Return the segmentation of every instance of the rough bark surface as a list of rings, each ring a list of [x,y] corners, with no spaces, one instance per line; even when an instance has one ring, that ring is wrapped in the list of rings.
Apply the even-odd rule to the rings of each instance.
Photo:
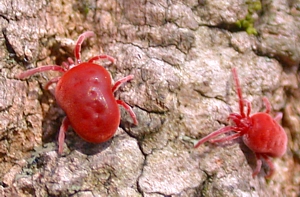
[[[184,197],[215,196],[237,197],[244,196],[300,196],[300,105],[299,101],[300,23],[300,0],[261,0],[262,10],[254,14],[257,35],[249,35],[244,31],[235,28],[235,22],[246,17],[250,1],[240,0],[173,0],[85,0],[81,1],[61,0],[0,0],[0,83],[0,196],[74,196],[79,197],[102,196]],[[134,80],[121,87],[115,96],[132,105],[139,121],[139,126],[132,127],[130,116],[123,110],[121,124],[115,136],[108,142],[95,145],[83,141],[70,129],[67,133],[63,156],[57,154],[57,133],[64,113],[56,104],[51,92],[43,90],[43,85],[58,73],[48,72],[36,75],[24,81],[15,79],[15,74],[34,67],[52,64],[60,64],[73,54],[74,43],[79,35],[86,30],[94,31],[96,36],[84,42],[82,53],[83,60],[102,53],[116,57],[117,63],[107,68],[115,80],[130,74],[135,76]],[[227,124],[227,116],[231,111],[238,112],[237,98],[231,74],[231,67],[237,67],[245,99],[252,102],[253,113],[263,110],[262,96],[268,97],[275,113],[281,111],[284,116],[282,123],[289,137],[288,150],[284,156],[273,160],[276,168],[275,176],[267,182],[264,177],[267,167],[257,177],[252,179],[252,169],[256,167],[253,153],[240,141],[223,146],[214,146],[207,143],[197,149],[193,149],[193,140],[198,139]]]

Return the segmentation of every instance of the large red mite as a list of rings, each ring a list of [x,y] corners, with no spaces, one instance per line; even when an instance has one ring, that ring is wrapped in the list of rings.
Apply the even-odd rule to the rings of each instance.
[[[283,128],[279,125],[278,121],[282,118],[282,113],[273,118],[269,114],[271,109],[271,105],[266,97],[263,98],[266,108],[266,112],[259,112],[254,114],[250,116],[251,110],[251,103],[246,100],[242,98],[242,92],[237,74],[236,68],[232,68],[233,77],[235,82],[239,103],[240,114],[236,113],[231,113],[228,118],[230,120],[236,125],[232,126],[227,126],[220,129],[211,133],[205,137],[199,140],[195,147],[196,148],[207,141],[209,141],[212,143],[218,143],[227,141],[242,137],[243,142],[254,152],[257,160],[257,165],[253,172],[252,176],[254,177],[260,172],[262,163],[262,158],[266,161],[269,166],[269,173],[267,173],[266,178],[270,178],[274,172],[274,166],[269,157],[279,157],[283,156],[286,151],[287,145],[287,136]],[[218,136],[225,133],[229,132],[233,131],[237,133],[218,139],[212,139]],[[245,104],[247,107],[247,112],[245,115],[244,108]]]
[[[122,84],[132,79],[134,75],[130,75],[116,81],[114,85],[112,85],[111,76],[105,68],[92,62],[97,60],[106,59],[113,63],[114,59],[107,55],[101,55],[93,57],[86,62],[81,63],[81,57],[80,53],[82,44],[85,39],[94,35],[93,31],[87,31],[79,36],[74,49],[75,62],[70,58],[60,66],[56,65],[50,65],[32,69],[24,72],[15,77],[22,79],[39,72],[50,71],[58,71],[63,73],[61,77],[54,78],[47,83],[45,87],[47,89],[53,83],[57,83],[55,90],[55,97],[57,102],[66,114],[59,131],[58,143],[59,147],[58,152],[61,154],[63,150],[63,146],[66,132],[70,125],[80,137],[89,142],[96,143],[104,142],[110,139],[116,131],[120,122],[120,113],[118,105],[122,106],[129,112],[134,124],[138,123],[135,115],[131,107],[121,100],[116,100],[113,94]]]

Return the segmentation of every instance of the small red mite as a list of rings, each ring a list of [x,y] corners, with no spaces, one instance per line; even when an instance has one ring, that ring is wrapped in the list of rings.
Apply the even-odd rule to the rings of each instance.
[[[239,101],[240,114],[236,113],[232,113],[228,116],[228,120],[231,120],[236,126],[227,126],[220,129],[211,133],[205,137],[199,140],[195,147],[196,148],[207,141],[214,143],[219,143],[235,139],[239,137],[242,137],[243,142],[254,152],[256,157],[257,163],[252,175],[254,179],[254,177],[260,172],[262,163],[262,158],[266,161],[269,167],[269,171],[265,178],[269,178],[273,175],[275,167],[269,157],[280,157],[284,155],[286,151],[287,145],[287,136],[283,128],[279,125],[278,121],[282,118],[282,113],[278,114],[274,119],[269,114],[271,109],[271,105],[266,97],[263,98],[266,108],[266,112],[259,112],[254,114],[250,116],[251,110],[251,103],[248,101],[242,98],[242,92],[237,74],[236,68],[232,68],[232,72],[236,87],[236,89]],[[218,139],[212,139],[225,133],[233,131],[237,133]],[[244,109],[245,103],[247,107],[247,112],[245,115]]]
[[[93,31],[87,31],[79,36],[74,49],[75,62],[70,58],[68,58],[68,62],[63,62],[62,66],[54,65],[50,65],[28,70],[16,76],[19,79],[23,79],[36,73],[47,71],[58,71],[62,73],[62,76],[52,79],[45,85],[45,89],[48,89],[51,84],[57,83],[55,90],[55,97],[58,104],[64,111],[66,115],[60,128],[58,140],[58,151],[60,155],[63,151],[63,146],[66,132],[70,125],[78,135],[85,140],[92,143],[99,143],[107,141],[115,134],[120,122],[120,112],[118,106],[119,105],[123,106],[130,115],[135,125],[139,124],[131,107],[123,101],[120,100],[116,100],[113,94],[122,84],[134,78],[134,76],[130,75],[118,80],[113,86],[111,77],[107,70],[99,64],[92,63],[97,60],[106,59],[113,63],[114,63],[115,59],[107,55],[100,55],[93,57],[86,62],[81,63],[81,57],[80,53],[82,44],[85,39],[94,35]]]

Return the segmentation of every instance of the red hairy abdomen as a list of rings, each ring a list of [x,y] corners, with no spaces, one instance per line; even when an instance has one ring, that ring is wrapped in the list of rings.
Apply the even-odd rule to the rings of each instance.
[[[257,153],[265,154],[272,157],[280,157],[286,152],[287,144],[287,136],[283,128],[269,115],[265,113],[257,113],[250,117],[251,121],[251,125],[248,131],[244,134],[243,139],[244,143],[253,151]]]
[[[112,137],[118,128],[120,120],[120,112],[112,91],[111,80],[110,76],[106,69],[96,64],[90,63],[82,63],[67,71],[61,78],[57,84],[55,95],[57,102],[66,114],[74,131],[82,138],[89,142],[98,143],[106,141]]]

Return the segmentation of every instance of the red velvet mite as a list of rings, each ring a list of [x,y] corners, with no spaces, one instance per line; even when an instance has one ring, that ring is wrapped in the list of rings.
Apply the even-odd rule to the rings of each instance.
[[[281,113],[274,118],[269,115],[271,109],[271,105],[266,97],[263,98],[266,108],[266,112],[260,112],[250,115],[251,111],[251,103],[246,100],[242,98],[242,92],[237,74],[237,72],[235,68],[232,69],[233,76],[235,83],[239,101],[240,114],[236,113],[231,113],[228,118],[230,120],[234,123],[234,126],[227,126],[215,131],[203,138],[199,140],[195,147],[196,148],[207,141],[214,143],[218,143],[227,141],[242,137],[243,142],[254,152],[257,160],[257,165],[253,172],[252,176],[254,177],[260,172],[263,158],[266,161],[270,169],[265,178],[270,178],[274,172],[274,166],[269,157],[280,157],[284,155],[286,151],[287,147],[287,136],[284,130],[278,122],[282,117]],[[237,133],[218,139],[212,139],[218,136],[225,133],[229,132],[233,131]],[[247,107],[247,112],[245,115],[244,108],[245,104]]]
[[[113,63],[115,59],[107,55],[101,55],[93,57],[86,62],[81,63],[81,57],[80,53],[82,44],[85,39],[94,35],[93,31],[87,31],[79,36],[74,49],[75,62],[70,58],[60,66],[56,65],[50,65],[32,69],[24,72],[18,75],[17,78],[22,79],[39,72],[50,71],[58,71],[62,73],[61,77],[51,79],[45,86],[46,90],[53,83],[57,83],[55,90],[55,97],[57,102],[66,114],[59,131],[58,144],[59,145],[58,152],[61,154],[63,150],[63,146],[66,132],[70,125],[78,135],[85,140],[92,143],[99,143],[107,141],[115,134],[120,122],[120,112],[118,106],[119,105],[123,106],[130,115],[136,126],[138,122],[134,113],[131,107],[123,101],[115,99],[114,92],[124,83],[134,78],[134,76],[130,75],[118,80],[113,86],[111,77],[107,70],[99,64],[92,63],[97,60],[106,59]]]

